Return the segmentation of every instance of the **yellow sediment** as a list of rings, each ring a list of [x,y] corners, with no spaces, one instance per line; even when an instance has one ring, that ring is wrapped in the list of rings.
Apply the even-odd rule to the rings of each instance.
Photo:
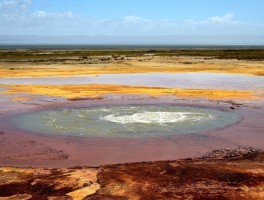
[[[33,173],[34,170],[30,169],[25,169],[15,168],[7,167],[4,167],[0,168],[0,186],[6,184],[8,184],[14,182],[19,183],[24,181],[23,178],[24,178],[28,175],[32,173]]]
[[[32,98],[24,97],[15,97],[10,100],[15,101],[23,101],[32,100]]]
[[[98,169],[89,168],[83,169],[65,169],[63,168],[57,169],[57,175],[52,174],[54,169],[45,168],[22,168],[6,167],[2,167],[0,170],[0,186],[9,184],[14,183],[18,183],[22,184],[25,182],[31,180],[35,176],[34,180],[31,182],[32,188],[36,184],[43,185],[47,185],[54,188],[54,190],[60,190],[66,188],[71,188],[71,192],[67,193],[68,198],[75,200],[81,200],[90,195],[95,193],[96,191],[100,189],[100,185],[97,182],[97,175],[99,171]],[[30,194],[18,194],[13,196],[5,197],[0,197],[0,200],[25,200],[33,198]],[[60,197],[54,198],[49,196],[48,199],[65,199]],[[53,178],[46,178],[51,177]]]
[[[137,73],[142,73],[165,72],[169,73],[192,72],[203,72],[226,73],[253,74],[251,75],[264,75],[264,66],[262,61],[254,61],[222,60],[215,59],[207,60],[203,58],[181,57],[157,57],[151,60],[138,61],[138,60],[147,58],[141,57],[137,57],[130,61],[128,60],[122,62],[90,64],[55,64],[57,63],[49,64],[37,64],[27,63],[23,64],[19,63],[0,63],[0,77],[18,77],[29,76],[33,77],[54,76],[67,76],[90,75],[110,74]]]
[[[74,172],[72,172],[68,174],[68,178],[71,180],[78,180],[78,185],[77,185],[79,189],[73,191],[67,194],[67,196],[69,196],[74,200],[82,200],[86,197],[90,195],[95,193],[96,191],[100,189],[100,185],[96,182],[97,180],[97,176],[98,170],[92,169],[85,169],[81,170],[78,170]],[[86,188],[82,186],[85,184],[87,184]]]
[[[197,89],[186,89],[170,88],[148,87],[132,86],[112,85],[94,84],[89,85],[10,85],[6,86],[7,90],[2,93],[8,94],[17,93],[26,93],[40,95],[46,95],[56,97],[61,97],[70,99],[83,98],[99,98],[105,95],[110,94],[129,94],[142,95],[144,94],[152,96],[172,95],[174,96],[188,98],[199,98],[199,97],[211,99],[228,99],[233,98],[248,99],[256,99],[255,92],[246,90],[219,90]]]
[[[93,194],[98,190],[100,189],[100,185],[98,184],[92,184],[91,186],[85,187],[78,190],[76,190],[67,194],[69,196],[74,200],[82,200],[86,197]]]
[[[28,200],[32,199],[32,195],[26,194],[16,194],[18,195],[14,195],[7,197],[0,197],[0,200]]]

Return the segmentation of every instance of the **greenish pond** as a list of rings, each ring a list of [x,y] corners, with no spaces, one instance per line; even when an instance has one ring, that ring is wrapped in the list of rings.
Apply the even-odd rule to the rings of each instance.
[[[49,110],[20,115],[14,118],[12,121],[18,128],[39,133],[65,135],[103,137],[118,137],[163,136],[177,134],[182,134],[195,133],[208,130],[211,130],[227,126],[240,120],[240,116],[233,113],[212,109],[178,106],[110,106],[112,107],[86,108],[77,108],[57,110]]]

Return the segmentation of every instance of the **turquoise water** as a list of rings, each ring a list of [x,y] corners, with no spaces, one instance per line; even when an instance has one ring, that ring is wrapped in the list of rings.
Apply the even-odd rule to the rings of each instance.
[[[240,120],[240,118],[237,114],[211,109],[177,106],[114,106],[110,107],[88,108],[80,108],[56,110],[49,110],[26,114],[21,115],[14,118],[13,121],[18,128],[39,133],[62,135],[86,136],[101,137],[128,137],[163,136],[177,134],[184,134],[193,133],[220,128],[234,123]]]

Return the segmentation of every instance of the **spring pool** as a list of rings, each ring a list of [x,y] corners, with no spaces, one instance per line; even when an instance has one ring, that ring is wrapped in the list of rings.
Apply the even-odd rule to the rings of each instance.
[[[240,120],[240,116],[234,113],[212,109],[195,107],[177,106],[161,106],[109,106],[101,107],[79,108],[72,108],[53,110],[38,111],[38,112],[24,114],[14,117],[12,120],[16,127],[29,131],[46,134],[67,135],[78,136],[101,137],[135,137],[158,136],[163,136],[179,134],[197,133],[203,131],[211,130],[227,126],[235,123]]]

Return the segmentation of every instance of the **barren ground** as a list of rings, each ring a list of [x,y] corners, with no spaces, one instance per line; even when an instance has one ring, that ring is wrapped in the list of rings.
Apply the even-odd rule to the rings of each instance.
[[[245,90],[224,90],[202,89],[166,88],[117,85],[0,85],[0,200],[53,199],[116,199],[244,199],[264,199],[264,180],[263,151],[264,127],[263,123],[264,113],[263,95],[264,89],[259,91]],[[113,139],[99,138],[87,138],[41,135],[17,129],[10,124],[9,118],[21,113],[63,107],[103,106],[108,105],[126,105],[129,104],[156,104],[187,105],[218,109],[230,112],[235,112],[242,116],[242,120],[238,123],[222,129],[187,135],[177,135],[170,137],[161,137],[138,139],[131,139],[117,138]],[[263,51],[254,50],[245,52],[229,51],[213,52],[209,51],[171,52],[150,51],[144,52],[87,52],[75,51],[71,53],[63,51],[37,50],[39,51],[0,51],[0,77],[30,77],[88,75],[110,74],[167,72],[171,73],[190,72],[206,72],[243,74],[264,76]]]

